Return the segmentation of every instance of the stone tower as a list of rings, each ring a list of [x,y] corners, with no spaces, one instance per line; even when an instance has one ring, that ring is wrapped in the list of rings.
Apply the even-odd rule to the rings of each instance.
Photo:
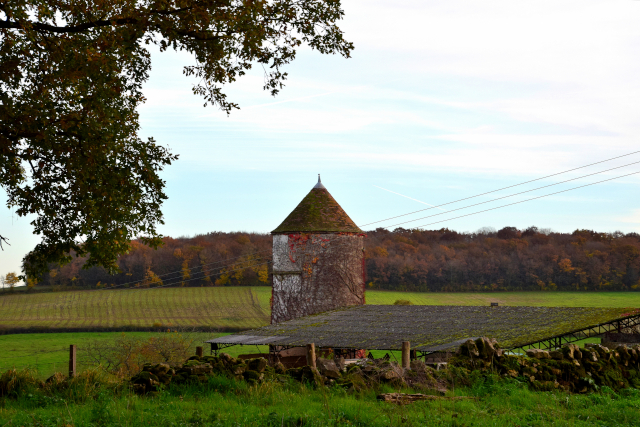
[[[276,323],[341,307],[365,303],[364,234],[335,200],[321,182],[319,175],[318,182],[307,195],[280,225],[273,232],[273,274],[271,307],[272,311],[271,323]]]

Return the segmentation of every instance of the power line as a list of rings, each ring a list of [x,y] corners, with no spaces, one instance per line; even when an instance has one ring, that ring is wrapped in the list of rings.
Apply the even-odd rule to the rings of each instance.
[[[260,254],[268,254],[270,250],[266,250],[262,251],[258,251],[254,253],[247,255],[243,255],[236,257],[228,259],[205,264],[195,267],[189,269],[190,273],[191,272],[196,269],[203,268],[209,265],[218,264],[232,260],[248,256]],[[116,285],[106,288],[95,289],[91,289],[88,291],[101,291],[118,287],[120,287],[140,282],[140,280],[132,281]],[[182,273],[182,269],[172,272],[163,274],[158,276],[159,278],[179,273]],[[224,268],[228,266],[233,265],[233,263],[230,263],[212,270],[215,271]],[[260,259],[265,257],[262,256],[257,258]],[[175,278],[169,278],[168,280],[172,280]],[[193,274],[200,273],[197,272]],[[247,262],[252,261],[248,260]]]
[[[118,291],[135,290],[148,290],[161,288],[170,286],[179,283],[184,282],[188,282],[194,280],[198,280],[202,279],[207,276],[202,276],[202,277],[187,279],[189,280],[179,280],[168,284],[164,284],[159,286],[146,288],[133,288],[121,289]],[[259,262],[251,265],[245,266],[219,273],[215,275],[211,275],[210,277],[217,277],[223,274],[229,273],[265,264],[271,263],[271,261],[265,261]]]
[[[411,222],[413,222],[432,217],[437,216],[456,211],[488,203],[522,194],[528,193],[537,190],[554,186],[572,181],[599,174],[613,170],[618,169],[632,165],[640,163],[640,161],[628,164],[593,173],[582,176],[551,184],[520,192],[485,201],[462,207],[415,219],[384,227],[385,228],[393,227]]]
[[[179,280],[172,282],[168,284],[164,284],[159,286],[147,288],[139,288],[139,287],[120,289],[114,289],[116,286],[108,288],[98,289],[92,289],[95,290],[113,290],[113,292],[119,291],[134,290],[146,290],[162,288],[174,285],[178,283],[185,282],[189,282],[195,280],[200,280],[206,277],[206,273],[205,276],[203,276],[186,280]],[[264,257],[253,260],[249,260],[248,262],[254,262],[254,264],[238,266],[237,268],[216,274],[210,275],[210,277],[217,277],[221,275],[226,273],[230,273],[248,268],[251,268],[259,265],[272,263],[268,260],[255,263],[260,259],[264,259]],[[43,303],[32,303],[34,304],[25,305],[21,306],[22,309],[29,307],[46,305],[47,306],[51,304]],[[234,265],[229,263],[228,265],[221,267],[215,270],[219,270]],[[68,301],[69,306],[78,301]],[[194,274],[200,274],[204,272],[199,272]]]
[[[589,164],[575,168],[556,173],[531,180],[516,184],[494,190],[460,199],[427,208],[404,214],[391,217],[365,224],[359,227],[363,227],[393,219],[411,215],[420,212],[463,201],[511,188],[519,186],[551,177],[599,164],[635,154],[640,153],[640,151],[635,151],[630,153]]]
[[[628,174],[584,185],[548,194],[512,203],[476,212],[455,217],[433,222],[431,223],[418,226],[417,228],[426,226],[442,222],[460,218],[469,216],[485,212],[490,211],[509,206],[529,201],[538,199],[549,196],[566,192],[582,188],[601,183],[640,173],[640,171]]]

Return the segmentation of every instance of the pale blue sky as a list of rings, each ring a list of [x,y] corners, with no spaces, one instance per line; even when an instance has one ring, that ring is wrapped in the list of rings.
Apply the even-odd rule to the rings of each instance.
[[[351,59],[321,55],[304,48],[288,69],[288,85],[276,99],[262,91],[262,74],[259,68],[225,90],[243,108],[229,117],[213,107],[202,108],[203,100],[190,93],[191,83],[180,71],[193,60],[183,53],[153,53],[153,72],[145,90],[148,100],[141,110],[141,138],[151,136],[180,155],[180,160],[166,170],[168,201],[164,204],[165,222],[160,232],[176,237],[216,231],[269,231],[277,226],[313,186],[320,172],[325,185],[358,225],[427,207],[420,203],[378,188],[383,188],[432,204],[439,204],[639,150],[640,2],[627,0],[585,1],[402,1],[344,0],[346,15],[342,27],[356,48]],[[427,226],[473,232],[481,227],[531,226],[568,232],[581,227],[603,231],[640,231],[640,219],[637,192],[640,174],[630,177],[489,212]],[[19,270],[20,260],[39,240],[31,234],[28,218],[15,219],[7,208],[0,219],[0,227],[11,243],[0,255],[0,274]],[[640,164],[625,168],[479,207],[408,224],[415,226],[640,170]],[[474,200],[482,201],[640,160],[638,154]]]

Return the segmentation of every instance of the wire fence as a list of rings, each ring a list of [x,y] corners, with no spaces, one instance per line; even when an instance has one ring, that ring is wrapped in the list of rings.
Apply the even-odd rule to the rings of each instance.
[[[71,345],[61,348],[40,351],[14,350],[15,355],[11,356],[5,351],[0,358],[0,376],[10,370],[34,370],[38,376],[44,379],[56,373],[61,373],[66,376],[75,376],[89,369],[102,368],[108,372],[114,366],[109,363],[126,361],[127,366],[140,367],[145,363],[152,362],[174,363],[178,360],[183,361],[193,354],[203,354],[203,337],[197,332],[189,332],[176,336],[167,333],[166,341],[163,337],[138,338],[134,337],[123,337],[122,346],[115,342],[108,341],[84,343],[80,346],[76,345]],[[173,357],[174,362],[170,361],[164,357]]]

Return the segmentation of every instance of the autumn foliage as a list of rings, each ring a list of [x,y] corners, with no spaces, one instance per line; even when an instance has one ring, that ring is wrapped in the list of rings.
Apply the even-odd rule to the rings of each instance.
[[[542,232],[535,227],[519,230],[513,227],[506,227],[498,231],[485,229],[475,233],[460,233],[447,229],[431,231],[397,229],[392,232],[381,228],[368,233],[366,259],[369,289],[379,289],[423,291],[576,290],[640,290],[640,236],[635,233],[600,233],[588,230],[577,230],[571,233]]]
[[[244,233],[221,233],[215,232],[190,238],[176,238],[164,237],[162,246],[156,250],[144,245],[138,241],[131,242],[129,252],[118,259],[117,263],[121,272],[111,276],[103,267],[82,268],[86,257],[74,257],[71,263],[61,267],[53,265],[38,285],[45,286],[82,288],[87,287],[107,288],[115,286],[126,287],[187,286],[253,286],[270,284],[268,263],[271,259],[271,235]]]
[[[474,233],[459,233],[450,229],[433,230],[379,229],[367,232],[365,247],[367,289],[419,291],[583,290],[640,290],[640,234],[603,233],[587,230],[577,230],[572,233],[556,233],[531,227],[525,230],[506,227],[500,230],[484,229]],[[270,271],[265,261],[271,261],[272,238],[269,234],[216,232],[189,238],[165,238],[162,248],[155,250],[133,241],[129,253],[119,258],[120,274],[110,276],[101,266],[82,270],[83,258],[75,258],[72,263],[61,268],[53,268],[38,285],[90,287],[117,285],[127,283],[131,286],[219,286],[270,285]]]

